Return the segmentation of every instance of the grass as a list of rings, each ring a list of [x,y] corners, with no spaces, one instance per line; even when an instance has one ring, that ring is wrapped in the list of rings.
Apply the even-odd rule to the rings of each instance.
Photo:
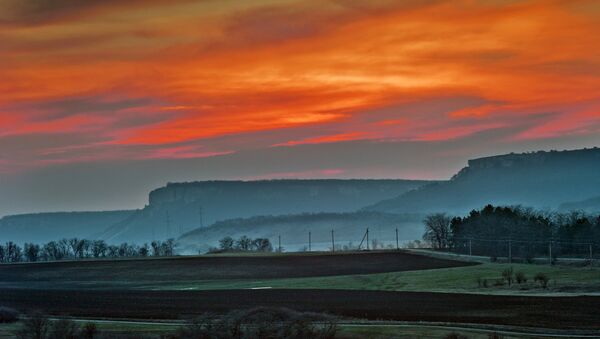
[[[280,279],[208,281],[189,282],[181,284],[172,284],[168,283],[149,286],[143,288],[168,290],[177,289],[199,289],[203,290],[220,289],[273,288],[345,289],[360,290],[413,291],[468,293],[501,294],[591,294],[600,293],[600,269],[598,268],[525,264],[512,264],[485,263],[474,266],[386,273],[358,275]],[[522,284],[513,283],[511,287],[507,285],[494,286],[495,281],[502,279],[502,270],[512,267],[515,273],[520,271],[524,273],[528,281]],[[538,284],[533,281],[534,274],[542,272],[550,278],[548,288],[544,289]],[[488,279],[488,287],[480,287],[477,279]]]
[[[338,333],[339,338],[371,338],[375,339],[407,338],[436,339],[445,338],[448,334],[453,333],[461,335],[471,339],[488,339],[491,331],[487,331],[475,329],[454,330],[445,328],[437,328],[434,326],[415,326],[411,325],[390,327],[384,325],[380,326],[376,325],[364,326],[352,326],[340,325]],[[503,339],[522,338],[522,336],[501,335]],[[537,335],[536,338],[544,338]]]
[[[157,336],[172,333],[179,327],[173,325],[157,323],[154,324],[150,323],[143,323],[103,321],[99,322],[92,320],[75,320],[78,325],[82,326],[87,323],[94,323],[97,327],[98,330],[104,334],[114,334],[131,333],[136,334],[157,335]],[[11,324],[0,324],[0,339],[9,338],[15,338],[15,332],[21,328],[21,323],[13,323]]]
[[[358,324],[354,325],[344,324],[338,325],[338,337],[343,339],[366,338],[411,338],[434,339],[443,338],[450,333],[455,333],[466,336],[470,339],[488,339],[489,330],[475,329],[462,329],[458,330],[434,326],[406,325],[397,325],[393,326],[385,325],[368,325]],[[153,335],[158,336],[173,333],[178,327],[164,324],[139,323],[141,324],[105,321],[96,323],[98,330],[106,334],[116,334],[121,333]],[[20,328],[21,324],[15,323],[13,324],[0,324],[0,338],[14,338],[14,333]],[[517,336],[503,335],[504,339],[517,338]],[[86,320],[77,320],[78,323],[83,324],[89,322]],[[537,338],[543,338],[539,336],[534,336]]]

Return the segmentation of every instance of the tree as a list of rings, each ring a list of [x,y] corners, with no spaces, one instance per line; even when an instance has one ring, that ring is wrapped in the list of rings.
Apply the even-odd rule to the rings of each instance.
[[[147,257],[148,256],[150,251],[149,247],[147,243],[144,243],[138,250],[138,252],[139,256],[143,257]]]
[[[94,258],[106,257],[107,248],[107,244],[102,240],[96,240],[94,241],[93,241],[91,246],[92,248],[92,254]]]
[[[252,241],[252,249],[259,252],[272,252],[273,248],[271,243],[269,239],[265,238],[257,238]]]
[[[162,250],[161,242],[159,241],[152,241],[151,244],[152,252],[152,256],[159,257],[157,256],[161,256],[161,248]]]
[[[7,262],[20,262],[22,259],[22,250],[20,246],[11,241],[10,241],[6,244],[5,249],[5,257]]]
[[[241,236],[236,242],[236,247],[238,250],[245,251],[249,251],[251,248],[252,240],[246,236],[244,235],[245,236]]]
[[[113,245],[109,245],[107,249],[107,256],[111,258],[117,258],[119,255],[119,246]]]
[[[41,249],[39,245],[35,244],[27,243],[25,243],[24,248],[24,252],[26,259],[30,262],[35,262],[39,260],[39,257]]]
[[[175,239],[171,238],[166,241],[162,243],[161,247],[161,251],[163,256],[173,256],[175,251],[176,244]]]
[[[451,232],[450,226],[451,224],[451,218],[444,213],[435,213],[427,216],[424,221],[425,226],[426,230],[424,236],[423,234],[423,239],[431,243],[434,248],[441,249],[445,249],[449,247]]]
[[[234,240],[232,237],[228,236],[227,236],[219,240],[219,245],[220,249],[226,251],[230,251],[233,249],[234,245]]]

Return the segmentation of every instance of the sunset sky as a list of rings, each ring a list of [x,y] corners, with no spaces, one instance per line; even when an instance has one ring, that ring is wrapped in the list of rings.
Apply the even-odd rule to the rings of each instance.
[[[328,0],[311,1],[71,0],[2,0],[0,8],[0,215],[34,210],[126,208],[142,206],[148,189],[176,180],[341,177],[448,178],[470,158],[508,152],[600,146],[600,1],[555,1],[418,1]]]

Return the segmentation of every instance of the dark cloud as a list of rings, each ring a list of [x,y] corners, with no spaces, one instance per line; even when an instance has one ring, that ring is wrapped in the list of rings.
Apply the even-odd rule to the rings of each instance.
[[[4,0],[0,5],[0,25],[10,25],[25,26],[40,25],[75,20],[93,16],[100,13],[134,7],[144,8],[148,6],[173,4],[174,1],[148,0],[56,0],[49,1],[43,0]],[[175,0],[179,2],[186,2],[191,0]]]
[[[35,111],[44,112],[44,114],[35,117],[36,120],[51,120],[58,119],[78,114],[101,113],[114,112],[130,108],[142,107],[154,104],[156,100],[148,98],[124,98],[120,99],[105,95],[101,95],[71,97],[48,101],[31,103],[23,105],[17,108],[31,109]]]

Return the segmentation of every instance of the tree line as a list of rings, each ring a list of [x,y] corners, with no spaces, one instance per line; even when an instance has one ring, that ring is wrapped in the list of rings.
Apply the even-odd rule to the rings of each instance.
[[[533,209],[516,206],[496,206],[488,205],[479,210],[473,210],[465,217],[452,217],[443,213],[429,214],[424,221],[426,230],[423,239],[429,242],[435,249],[447,249],[466,252],[468,248],[474,254],[483,254],[493,256],[507,255],[509,245],[512,254],[526,258],[531,258],[535,255],[548,255],[549,251],[554,256],[563,254],[568,255],[588,254],[591,247],[600,245],[600,216],[577,212],[564,213],[537,211]]]
[[[219,240],[219,248],[210,248],[208,253],[236,252],[273,252],[273,247],[269,239],[265,238],[257,238],[253,239],[248,237],[244,235],[237,239],[227,236]]]
[[[92,240],[86,239],[72,238],[53,241],[43,244],[25,243],[23,247],[11,241],[8,242],[4,245],[0,244],[0,262],[4,263],[27,262],[52,261],[65,260],[115,258],[146,257],[150,256],[159,257],[173,256],[175,254],[176,244],[175,239],[169,239],[165,241],[152,241],[150,244],[146,243],[140,246],[128,243],[123,243],[119,245],[109,244],[102,240]]]

